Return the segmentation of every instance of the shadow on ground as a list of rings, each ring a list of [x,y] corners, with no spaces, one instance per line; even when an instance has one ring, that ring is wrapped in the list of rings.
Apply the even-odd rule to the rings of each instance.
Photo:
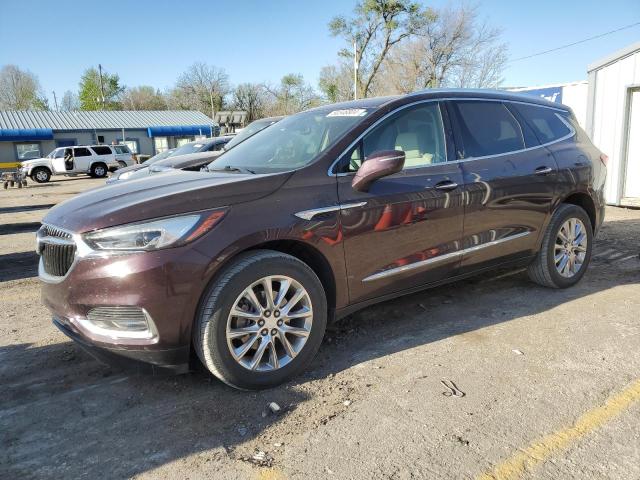
[[[0,429],[3,433],[0,448],[0,477],[5,478],[116,478],[131,477],[172,461],[203,452],[213,461],[219,456],[229,456],[240,461],[252,461],[235,452],[243,443],[265,433],[274,424],[284,421],[298,409],[312,416],[322,401],[313,394],[334,384],[333,374],[365,362],[377,360],[414,347],[429,348],[430,343],[549,310],[564,303],[609,289],[640,282],[640,263],[636,245],[618,243],[613,238],[603,246],[601,256],[596,252],[591,268],[580,285],[566,290],[551,290],[536,286],[528,281],[524,272],[496,272],[369,307],[332,326],[320,351],[308,373],[283,386],[262,392],[244,392],[233,390],[202,372],[175,377],[130,376],[123,372],[115,372],[91,359],[70,342],[39,347],[23,344],[0,347]],[[284,413],[277,415],[268,412],[268,404],[273,400],[283,407]],[[640,234],[640,223],[626,226]]]

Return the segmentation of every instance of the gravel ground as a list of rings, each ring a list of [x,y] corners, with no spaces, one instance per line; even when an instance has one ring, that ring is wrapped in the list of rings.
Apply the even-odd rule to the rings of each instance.
[[[0,284],[2,296],[0,323],[0,478],[185,478],[340,479],[477,478],[489,473],[488,478],[640,478],[640,260],[640,211],[609,208],[590,269],[579,286],[556,292],[529,283],[524,272],[497,272],[370,307],[334,325],[308,373],[279,388],[256,393],[231,390],[202,371],[175,377],[136,376],[101,365],[76,347],[51,325],[48,313],[40,303],[32,236],[47,208],[80,191],[102,184],[99,180],[75,178],[0,192]],[[283,407],[279,414],[269,411],[270,401]],[[465,396],[448,395],[448,384]]]

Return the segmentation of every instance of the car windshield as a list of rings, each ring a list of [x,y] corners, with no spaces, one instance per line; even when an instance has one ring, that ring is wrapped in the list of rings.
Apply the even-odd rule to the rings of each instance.
[[[224,146],[224,150],[226,151],[232,148],[243,141],[276,122],[278,120],[268,119],[262,120],[257,120],[251,123],[235,136]]]
[[[302,167],[310,163],[321,153],[333,145],[353,127],[364,119],[371,110],[365,109],[337,109],[333,107],[323,107],[287,117],[264,131],[247,139],[208,165],[208,170],[244,170],[257,173],[272,173],[290,170]]]
[[[159,153],[145,161],[144,163],[145,165],[149,165],[168,157],[175,151],[174,149],[170,149],[163,152]]]
[[[191,142],[183,145],[175,149],[175,151],[168,156],[172,157],[175,156],[188,154],[192,153],[196,153],[202,150],[208,142],[209,140],[205,141],[207,142],[201,141]]]

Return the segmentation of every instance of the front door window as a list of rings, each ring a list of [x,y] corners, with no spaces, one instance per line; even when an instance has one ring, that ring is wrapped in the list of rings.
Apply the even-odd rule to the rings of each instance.
[[[421,167],[446,162],[446,145],[442,117],[439,104],[432,102],[401,110],[368,133],[350,154],[347,165],[345,165],[346,171],[356,171],[359,167],[372,153],[384,150],[396,150],[405,152],[405,168]]]

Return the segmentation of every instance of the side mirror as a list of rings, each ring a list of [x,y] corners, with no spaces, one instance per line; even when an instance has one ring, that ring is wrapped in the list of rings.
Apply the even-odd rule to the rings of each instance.
[[[356,173],[352,181],[352,186],[356,191],[367,192],[371,184],[375,181],[381,178],[398,172],[402,170],[405,162],[405,154],[403,151],[389,150],[373,152],[362,164]]]

